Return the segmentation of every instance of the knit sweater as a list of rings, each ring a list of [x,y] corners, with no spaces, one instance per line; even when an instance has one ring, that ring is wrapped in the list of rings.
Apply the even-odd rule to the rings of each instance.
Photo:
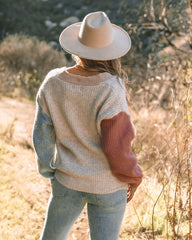
[[[53,179],[54,177],[63,185],[71,189],[86,192],[102,194],[110,193],[127,188],[127,183],[139,185],[142,178],[142,172],[140,168],[137,164],[137,160],[131,151],[131,142],[134,136],[132,126],[130,121],[129,112],[126,100],[125,87],[121,79],[106,72],[91,76],[81,76],[69,73],[66,68],[54,69],[47,75],[40,88],[37,95],[37,108],[33,132],[33,142],[36,154],[37,163],[39,172],[45,177]]]

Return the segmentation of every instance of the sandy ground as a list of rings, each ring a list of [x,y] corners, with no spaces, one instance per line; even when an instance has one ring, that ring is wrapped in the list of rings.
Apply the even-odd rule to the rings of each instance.
[[[5,128],[8,126],[13,128],[13,136],[12,141],[14,141],[22,147],[22,145],[28,146],[30,150],[32,146],[32,139],[31,141],[32,134],[32,130],[33,122],[35,114],[35,104],[31,102],[22,99],[0,98],[0,122],[1,126],[5,126]],[[86,213],[86,209],[84,209],[74,226],[72,230],[70,235],[69,240],[89,240],[89,231],[87,218]],[[45,194],[50,194],[50,188],[46,180],[38,176],[38,178],[44,186],[39,190],[45,189]],[[36,168],[34,158],[32,153],[32,157],[30,159],[33,170]],[[26,192],[31,190],[27,188],[24,190],[27,191],[22,194],[27,197],[30,194]],[[20,158],[21,161],[25,159],[26,158]],[[34,173],[37,174],[39,173]]]

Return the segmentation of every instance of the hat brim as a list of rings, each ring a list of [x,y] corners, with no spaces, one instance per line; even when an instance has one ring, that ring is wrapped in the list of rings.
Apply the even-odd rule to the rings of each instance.
[[[81,22],[80,22],[73,24],[63,30],[60,36],[59,41],[62,48],[67,52],[71,54],[73,54],[83,58],[95,60],[110,60],[122,57],[124,55],[130,50],[131,44],[131,40],[127,32],[120,27],[116,25],[112,24],[113,34],[113,40],[111,44],[105,47],[99,48],[95,48],[89,47],[85,45],[80,42],[78,37],[81,24]]]

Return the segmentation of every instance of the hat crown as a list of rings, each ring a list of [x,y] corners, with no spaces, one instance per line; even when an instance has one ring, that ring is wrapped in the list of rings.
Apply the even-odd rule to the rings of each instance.
[[[84,19],[81,25],[81,27],[79,33],[79,41],[83,44],[89,47],[100,48],[106,47],[107,46],[111,44],[113,40],[113,36],[112,25],[109,19],[105,13],[103,12],[96,12],[94,13],[88,14]]]
[[[127,32],[120,27],[116,25],[111,23],[109,19],[105,13],[101,11],[87,14],[81,23],[79,22],[71,25],[64,29],[61,34],[59,40],[62,47],[66,52],[79,56],[79,57],[94,60],[104,60],[102,61],[109,60],[119,58],[126,54],[129,50],[131,46],[131,40]]]

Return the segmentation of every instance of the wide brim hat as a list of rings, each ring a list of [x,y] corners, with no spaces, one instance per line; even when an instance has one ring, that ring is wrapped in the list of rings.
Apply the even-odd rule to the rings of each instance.
[[[116,25],[112,24],[107,16],[104,12],[94,12],[86,15],[82,22],[79,22],[71,25],[64,29],[61,34],[59,40],[61,47],[67,52],[78,56],[82,58],[90,59],[95,60],[110,60],[122,57],[124,55],[130,50],[131,44],[131,40],[127,32],[120,27]]]

